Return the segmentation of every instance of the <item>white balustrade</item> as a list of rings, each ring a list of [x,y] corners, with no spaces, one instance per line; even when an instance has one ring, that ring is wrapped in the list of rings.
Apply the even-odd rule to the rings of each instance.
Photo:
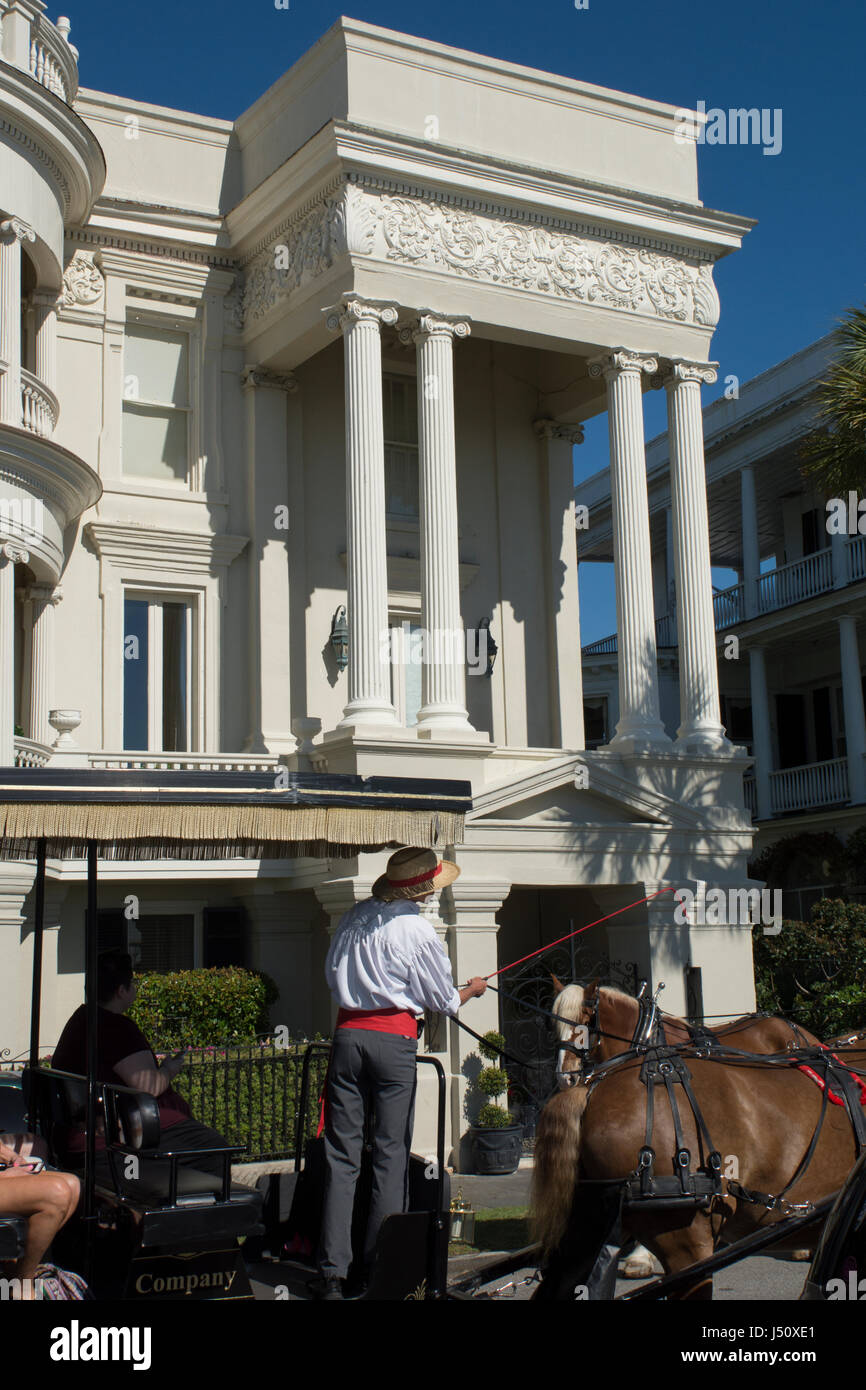
[[[49,438],[53,433],[59,413],[59,403],[53,392],[32,374],[22,369],[20,374],[21,378],[21,427],[42,437]]]
[[[254,772],[273,773],[280,764],[277,758],[252,755],[220,754],[164,753],[145,751],[126,751],[118,753],[104,752],[91,754],[88,760],[91,767],[106,770],[162,770],[213,772]]]
[[[65,102],[72,105],[78,90],[77,50],[68,43],[69,21],[61,18],[56,26],[41,15],[32,23],[29,67],[31,76],[44,87]]]
[[[866,578],[866,536],[857,535],[847,542],[849,570],[850,582]]]
[[[758,611],[762,613],[773,611],[799,602],[830,590],[833,586],[831,549],[828,547],[803,558],[768,572],[760,576],[758,582]]]
[[[50,747],[26,738],[16,736],[14,740],[14,766],[23,768],[42,767],[48,763],[52,755],[52,751]]]
[[[744,584],[736,584],[724,590],[715,593],[713,597],[714,618],[716,631],[720,631],[742,621],[744,616]]]
[[[755,780],[753,776],[745,776],[743,781],[744,795],[744,803],[746,808],[754,818],[757,812],[757,795],[756,791]]]
[[[848,759],[844,757],[816,763],[798,766],[770,773],[771,797],[771,812],[775,814],[846,802],[849,798],[848,775]]]

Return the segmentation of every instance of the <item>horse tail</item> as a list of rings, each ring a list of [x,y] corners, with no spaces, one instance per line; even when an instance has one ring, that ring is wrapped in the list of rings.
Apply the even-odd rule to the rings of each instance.
[[[533,1235],[546,1256],[558,1247],[565,1232],[572,1206],[581,1146],[581,1125],[588,1098],[587,1088],[576,1086],[560,1092],[549,1101],[541,1113],[536,1134],[531,1202]]]

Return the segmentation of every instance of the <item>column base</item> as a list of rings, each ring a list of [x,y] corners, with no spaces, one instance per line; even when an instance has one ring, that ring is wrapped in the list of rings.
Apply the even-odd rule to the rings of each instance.
[[[345,706],[342,718],[336,726],[337,730],[368,728],[399,730],[401,727],[394,707],[389,704],[359,702]]]
[[[671,751],[672,741],[659,721],[632,728],[623,728],[618,724],[615,734],[607,746],[617,752],[628,753],[646,753]]]
[[[678,729],[674,747],[677,752],[687,755],[703,755],[708,754],[724,756],[734,756],[737,748],[726,736],[722,726],[703,728],[689,728],[682,726]]]

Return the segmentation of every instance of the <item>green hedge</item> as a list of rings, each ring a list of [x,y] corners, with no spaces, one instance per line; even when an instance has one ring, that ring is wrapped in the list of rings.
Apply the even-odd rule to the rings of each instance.
[[[155,1051],[167,1051],[186,1046],[199,1046],[248,1041],[267,1028],[267,1007],[276,997],[276,989],[267,976],[238,967],[214,968],[171,973],[140,975],[138,995],[129,1013]]]
[[[813,906],[810,922],[784,921],[778,936],[764,935],[761,926],[753,931],[757,1008],[792,1018],[823,1039],[853,1028],[866,1026],[866,906],[837,899],[823,899]]]

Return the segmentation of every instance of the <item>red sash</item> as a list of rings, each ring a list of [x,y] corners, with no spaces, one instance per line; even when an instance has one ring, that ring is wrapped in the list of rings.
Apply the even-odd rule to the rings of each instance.
[[[352,1010],[340,1008],[336,1023],[336,1028],[355,1028],[399,1035],[417,1039],[417,1019],[411,1011],[394,1008],[379,1010]]]

